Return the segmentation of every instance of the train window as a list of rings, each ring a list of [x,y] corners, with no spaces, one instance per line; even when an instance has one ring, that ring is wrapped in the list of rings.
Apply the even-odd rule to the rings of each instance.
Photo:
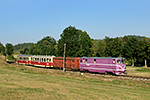
[[[125,61],[125,59],[122,60],[123,64],[127,63]]]
[[[49,62],[49,58],[47,58],[47,62]]]
[[[117,60],[117,64],[121,64],[121,60]]]
[[[115,64],[115,59],[113,59],[113,64]]]
[[[94,59],[94,63],[96,63],[96,59]]]
[[[35,58],[35,62],[37,59],[38,58]]]
[[[44,62],[46,62],[46,58],[44,58]]]
[[[42,57],[42,61],[43,63],[43,59]]]
[[[85,59],[83,57],[83,63],[85,63]]]
[[[82,63],[82,59],[80,59],[80,63]]]
[[[49,62],[51,62],[51,58],[49,58]]]
[[[85,63],[87,63],[87,59],[85,59]]]
[[[71,61],[74,62],[74,60]]]

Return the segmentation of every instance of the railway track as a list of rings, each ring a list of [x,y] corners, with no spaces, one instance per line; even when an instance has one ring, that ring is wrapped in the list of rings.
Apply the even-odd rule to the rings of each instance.
[[[137,76],[126,75],[124,76],[119,76],[118,78],[124,79],[135,80],[148,81],[150,81],[150,77]]]
[[[82,75],[86,74],[87,75],[98,76],[106,78],[115,78],[127,80],[132,80],[145,81],[149,81],[150,83],[150,77],[137,76],[127,75],[122,76],[110,75],[106,74],[108,75],[96,73],[90,73],[86,72],[84,73],[84,72],[80,74]]]
[[[112,74],[108,75],[110,74],[104,74],[96,73],[86,72],[74,71],[68,70],[70,71],[67,70],[66,72],[79,74],[84,75],[94,76],[98,76],[106,78],[115,78],[128,80],[132,80],[145,81],[149,81],[150,83],[150,77],[136,76],[126,75],[122,76],[110,75]],[[12,64],[16,65],[18,64],[14,63]],[[54,70],[56,70],[55,68]]]

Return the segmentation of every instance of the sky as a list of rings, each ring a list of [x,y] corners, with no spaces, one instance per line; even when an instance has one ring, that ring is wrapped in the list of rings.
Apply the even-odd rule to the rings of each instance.
[[[150,0],[0,0],[0,41],[4,46],[7,42],[15,45],[19,43],[27,43],[31,42],[35,43],[45,37],[50,36],[57,40],[61,39],[60,38],[60,34],[62,34],[63,30],[71,25],[72,26],[83,31],[85,31],[89,34],[91,38],[96,39],[104,39],[105,36],[114,38],[117,37],[122,37],[126,35],[131,35],[144,36],[150,38]]]

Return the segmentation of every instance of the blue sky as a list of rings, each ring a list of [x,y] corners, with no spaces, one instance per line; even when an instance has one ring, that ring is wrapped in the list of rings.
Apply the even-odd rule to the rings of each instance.
[[[60,35],[64,29],[70,25],[87,32],[91,38],[96,39],[104,39],[105,36],[112,37],[122,37],[126,35],[136,35],[145,36],[150,38],[150,0],[0,0],[0,42],[4,44],[11,43],[15,45],[19,43],[36,42],[43,38],[43,37],[50,36],[54,37],[56,40],[60,39]]]

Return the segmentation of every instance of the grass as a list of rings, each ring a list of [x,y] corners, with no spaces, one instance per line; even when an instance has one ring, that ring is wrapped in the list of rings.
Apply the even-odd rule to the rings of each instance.
[[[141,76],[150,77],[150,68],[148,67],[149,68],[141,67],[137,67],[127,66],[127,73],[128,75]]]
[[[149,72],[150,74],[150,68],[139,68],[141,69],[137,69],[136,71],[143,72]]]
[[[83,100],[100,99],[107,100],[109,99],[114,100],[145,100],[150,99],[150,83],[144,83],[140,81],[122,80],[107,78],[102,78],[97,76],[91,75],[86,75],[86,72],[84,75],[80,75],[80,73],[71,73],[69,72],[63,73],[62,70],[51,69],[37,68],[31,66],[27,66],[10,64],[5,63],[1,57],[0,59],[0,99],[3,100],[12,100],[16,99],[23,100],[42,100],[40,99],[48,100],[52,99],[51,100],[55,99],[56,100],[74,100],[78,99]]]

